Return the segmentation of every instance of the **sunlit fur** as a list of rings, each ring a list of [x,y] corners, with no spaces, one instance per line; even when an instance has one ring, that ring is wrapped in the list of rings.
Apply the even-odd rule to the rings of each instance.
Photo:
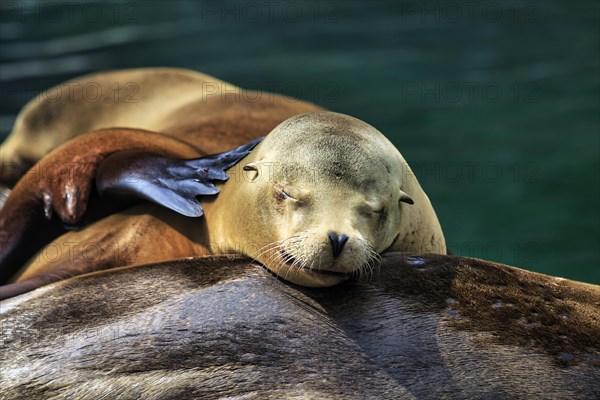
[[[225,245],[217,250],[225,253],[228,249],[251,256],[283,279],[305,286],[332,286],[353,276],[370,277],[377,266],[381,253],[392,246],[398,237],[409,238],[407,245],[418,252],[437,252],[436,245],[444,239],[433,209],[398,150],[375,128],[355,118],[331,112],[317,112],[292,117],[274,129],[248,157],[228,172],[231,178],[223,187],[214,203],[205,205],[205,215],[210,226],[220,228],[211,230],[211,238]],[[338,257],[334,257],[332,245],[327,235],[331,232],[349,237]],[[413,225],[418,226],[420,238],[400,234]],[[420,204],[413,205],[400,201],[406,192]],[[252,243],[236,243],[234,237],[253,238]],[[219,201],[236,199],[235,204],[229,201],[227,208],[218,207]],[[432,231],[439,240],[430,241]],[[445,245],[438,248],[445,253]],[[235,230],[236,236],[228,233]]]

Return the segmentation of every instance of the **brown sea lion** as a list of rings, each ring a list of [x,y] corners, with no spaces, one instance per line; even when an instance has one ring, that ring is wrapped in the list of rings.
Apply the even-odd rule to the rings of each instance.
[[[245,91],[215,78],[191,71],[168,68],[146,68],[96,74],[78,78],[45,92],[29,103],[19,115],[13,131],[0,148],[0,158],[3,167],[2,180],[7,185],[14,173],[23,169],[30,162],[36,162],[48,151],[74,138],[60,149],[55,149],[24,176],[0,212],[0,279],[4,282],[43,246],[56,237],[66,232],[64,225],[81,226],[122,209],[132,204],[98,199],[94,186],[96,172],[105,159],[117,152],[129,149],[156,156],[189,159],[241,146],[264,135],[288,117],[304,112],[321,110],[318,106],[272,94]],[[58,97],[54,93],[68,87],[98,86],[104,95],[100,101],[90,101],[83,92]],[[72,276],[71,272],[54,262],[47,267],[48,276]],[[135,85],[135,96],[127,99],[124,92],[116,95],[111,89]],[[87,131],[104,128],[80,137]],[[146,131],[145,127],[152,127],[156,132]],[[88,210],[88,198],[93,205]],[[161,259],[173,258],[165,254]],[[113,128],[123,126],[131,128]]]
[[[0,147],[0,182],[11,187],[26,170],[55,148],[81,134],[105,128],[126,127],[165,133],[192,145],[201,146],[206,153],[215,153],[239,146],[267,133],[283,120],[298,113],[320,110],[317,106],[281,96],[244,90],[214,77],[194,71],[175,68],[139,68],[96,73],[75,78],[41,93],[27,104],[19,114],[10,134]]]
[[[311,105],[265,95],[263,102],[238,98],[231,106],[227,99],[212,100],[211,106],[195,115],[191,111],[210,100],[201,90],[187,97],[199,98],[162,117],[154,128],[166,133],[161,135],[135,129],[106,129],[81,136],[65,144],[40,161],[33,170],[50,171],[40,179],[37,174],[27,174],[15,188],[0,216],[0,226],[10,239],[7,254],[25,253],[11,250],[24,234],[14,234],[27,218],[46,209],[46,217],[53,209],[63,223],[78,224],[86,211],[94,180],[101,194],[127,193],[151,200],[187,216],[201,216],[202,211],[194,196],[221,193],[215,198],[202,198],[204,216],[202,220],[186,220],[155,207],[145,207],[108,216],[78,232],[66,233],[40,251],[19,278],[20,283],[35,278],[24,287],[101,269],[198,255],[239,253],[251,256],[285,279],[304,286],[331,286],[349,278],[353,274],[370,273],[380,254],[385,251],[399,251],[446,253],[444,237],[432,206],[406,162],[396,148],[375,128],[355,118],[331,112],[304,112]],[[240,145],[231,139],[244,130],[244,140],[255,139],[265,133],[257,128],[271,125],[276,120],[282,122],[237,166],[229,169],[229,181],[198,190],[191,181],[198,169],[197,163],[209,163],[214,157],[197,159],[192,175],[182,175],[179,158],[196,157],[221,148],[204,145],[217,137],[222,143]],[[68,174],[55,173],[49,167],[62,161],[76,164]],[[242,154],[257,143],[251,142],[216,158]],[[168,246],[153,246],[152,238],[171,238]],[[226,177],[221,168],[207,177],[223,181]],[[89,246],[100,249],[92,261],[89,257]],[[139,114],[135,113],[129,126],[136,126]],[[30,199],[31,206],[24,206],[23,197]],[[18,265],[22,257],[10,264]],[[111,119],[100,113],[100,119]],[[36,110],[26,109],[33,116]],[[122,248],[135,250],[127,253]],[[248,117],[252,122],[242,123]]]
[[[462,399],[588,399],[600,398],[600,287],[552,277],[479,260],[451,256],[384,253],[381,268],[368,280],[352,280],[327,289],[304,288],[285,284],[264,269],[241,257],[205,257],[94,273],[58,282],[0,304],[2,356],[0,376],[3,398],[182,398],[257,398],[398,399],[431,398]]]

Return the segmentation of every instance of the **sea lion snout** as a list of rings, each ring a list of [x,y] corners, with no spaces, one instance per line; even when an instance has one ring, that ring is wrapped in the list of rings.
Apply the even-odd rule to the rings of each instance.
[[[338,258],[341,253],[342,252],[345,245],[348,240],[348,236],[344,234],[339,234],[335,232],[329,232],[328,237],[330,241],[332,246],[333,256],[334,258]]]

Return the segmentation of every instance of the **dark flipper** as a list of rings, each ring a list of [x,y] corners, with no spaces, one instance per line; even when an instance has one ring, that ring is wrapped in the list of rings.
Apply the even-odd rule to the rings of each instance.
[[[219,192],[210,180],[226,180],[227,176],[224,171],[234,165],[245,156],[259,143],[260,139],[226,152],[201,158],[188,160],[160,157],[159,153],[164,145],[168,145],[171,152],[186,150],[184,145],[179,145],[171,139],[149,132],[116,129],[112,131],[91,133],[72,142],[69,146],[42,159],[37,168],[44,173],[26,174],[18,183],[0,210],[0,283],[6,283],[37,251],[60,235],[66,232],[66,228],[85,225],[136,204],[140,198],[144,198],[189,216],[202,216],[202,208],[194,196],[213,194]],[[95,177],[102,193],[124,192],[128,195],[118,201],[101,199],[96,191],[92,190]],[[143,149],[149,140],[148,149],[137,151],[137,156],[123,147]],[[62,165],[71,167],[66,174],[57,173]],[[69,190],[75,191],[76,196],[69,198]],[[121,143],[116,139],[123,138],[132,140]],[[91,149],[87,158],[83,158],[87,149]],[[74,156],[83,161],[73,162]],[[109,146],[113,141],[117,145]],[[105,139],[108,144],[103,147]],[[98,171],[99,164],[103,170]],[[103,153],[99,154],[99,146]]]
[[[195,196],[204,195],[216,195],[219,191],[212,181],[226,181],[228,177],[225,171],[233,166],[249,153],[263,139],[261,138],[226,152],[195,159],[185,160],[164,157],[138,150],[129,150],[116,153],[106,158],[100,165],[96,179],[97,190],[102,194],[132,197],[139,197],[166,207],[186,216],[193,217],[200,217],[203,213],[202,206]]]

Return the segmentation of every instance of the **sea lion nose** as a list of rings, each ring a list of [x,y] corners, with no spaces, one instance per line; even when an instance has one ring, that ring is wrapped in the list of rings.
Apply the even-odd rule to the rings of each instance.
[[[348,239],[348,236],[344,234],[338,234],[335,232],[330,232],[329,231],[328,236],[331,242],[333,251],[333,257],[336,258],[340,255]]]

